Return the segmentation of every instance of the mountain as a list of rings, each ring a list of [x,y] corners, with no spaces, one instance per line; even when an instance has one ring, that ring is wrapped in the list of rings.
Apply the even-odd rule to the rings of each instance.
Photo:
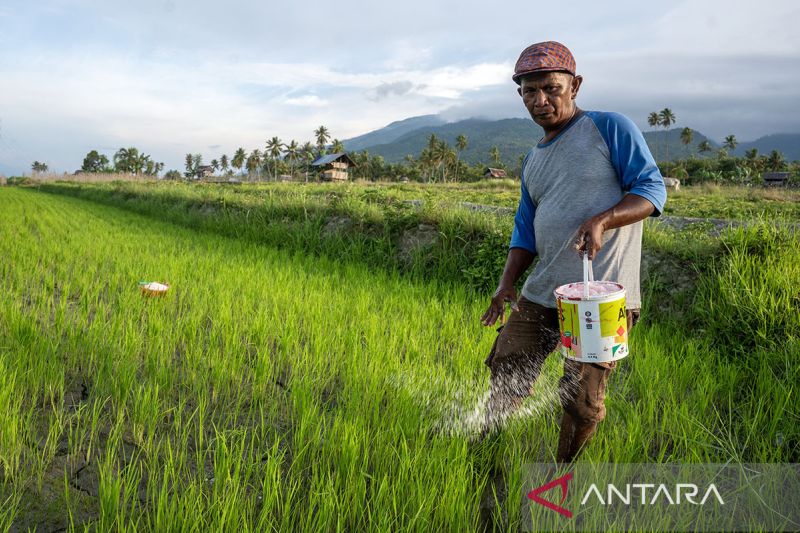
[[[520,156],[528,152],[533,145],[544,133],[532,120],[511,118],[494,121],[474,118],[436,126],[430,126],[417,129],[398,138],[391,143],[367,147],[369,153],[383,156],[388,162],[400,162],[409,154],[417,157],[423,148],[427,146],[429,135],[434,134],[454,147],[458,135],[463,134],[468,138],[468,145],[460,158],[469,164],[481,163],[486,165],[491,161],[490,152],[493,145],[498,146],[502,161],[511,168],[518,165]]]
[[[743,156],[748,149],[757,148],[759,155],[767,155],[773,150],[777,150],[782,153],[788,161],[800,160],[800,134],[771,134],[749,142],[741,142],[733,153],[738,156]]]
[[[421,128],[438,126],[444,124],[446,121],[437,115],[424,115],[393,122],[383,128],[343,141],[346,150],[351,151],[358,151],[371,146],[380,145],[390,143],[407,133]]]
[[[703,157],[714,156],[721,145],[696,130],[692,130],[693,134],[691,143],[688,146],[683,144],[681,140],[681,132],[683,128],[675,128],[665,131],[649,131],[643,132],[646,141],[653,155],[657,161],[662,161],[679,159],[683,159],[693,156],[698,156]],[[700,153],[698,149],[699,144],[707,139],[713,150],[704,154]]]
[[[468,140],[468,146],[460,158],[469,164],[489,164],[491,146],[498,146],[502,160],[510,169],[518,166],[521,158],[543,135],[543,130],[528,118],[515,118],[496,120],[474,118],[448,123],[436,115],[426,115],[395,122],[384,128],[344,141],[347,150],[367,150],[370,154],[383,156],[387,162],[395,163],[402,162],[407,154],[416,158],[427,144],[429,136],[433,134],[454,146],[457,135],[464,134]],[[680,159],[692,156],[713,157],[722,145],[694,129],[692,141],[687,147],[681,141],[682,126],[668,130],[645,131],[644,136],[653,154],[658,161]],[[766,155],[775,148],[783,153],[787,160],[800,160],[800,134],[775,134],[762,137],[754,141],[740,143],[733,155],[743,155],[749,148],[758,148],[759,154]],[[699,153],[698,144],[707,139],[713,150],[705,154]]]
[[[530,119],[516,118],[496,120],[473,118],[450,123],[428,124],[404,133],[385,143],[367,144],[363,140],[387,138],[392,136],[385,136],[382,129],[344,142],[346,148],[350,150],[366,149],[370,154],[383,156],[387,162],[395,163],[402,162],[407,154],[416,157],[427,144],[429,136],[433,134],[454,146],[457,135],[464,134],[468,140],[468,147],[461,155],[462,160],[470,164],[480,163],[487,164],[491,161],[490,152],[492,146],[497,146],[500,152],[502,161],[511,169],[519,165],[519,158],[528,152],[533,145],[543,136],[543,130]],[[707,139],[715,150],[720,146],[701,133],[693,130],[693,139],[688,148],[680,140],[681,127],[666,131],[650,131],[643,133],[653,153],[659,160],[664,160],[668,154],[670,159],[682,158],[698,154],[697,145]],[[393,128],[400,123],[406,126],[413,125],[415,119],[424,119],[419,122],[429,121],[432,116],[428,115],[391,124],[386,129]]]

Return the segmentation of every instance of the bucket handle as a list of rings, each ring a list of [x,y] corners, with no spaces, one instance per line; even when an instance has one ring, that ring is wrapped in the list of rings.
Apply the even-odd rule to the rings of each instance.
[[[592,262],[589,260],[588,253],[583,253],[583,285],[584,299],[587,300],[589,299],[589,283],[594,281],[594,278],[592,268]]]

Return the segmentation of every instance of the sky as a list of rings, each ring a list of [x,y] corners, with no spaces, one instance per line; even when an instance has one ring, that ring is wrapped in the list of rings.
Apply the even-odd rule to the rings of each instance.
[[[527,116],[510,75],[520,51],[533,42],[557,40],[571,48],[584,81],[577,101],[581,108],[624,112],[645,131],[648,112],[668,107],[677,115],[676,127],[688,126],[718,140],[732,133],[742,142],[772,133],[800,133],[800,0],[700,0],[671,2],[611,1],[534,2],[438,1],[370,2],[342,1],[264,2],[159,0],[121,1],[1,0],[0,5],[0,174],[28,173],[33,160],[46,162],[51,170],[71,172],[79,168],[86,153],[94,149],[111,157],[119,147],[136,147],[172,168],[182,170],[185,153],[201,153],[205,163],[237,148],[262,149],[270,137],[303,142],[313,139],[313,130],[324,124],[335,138],[346,139],[412,116],[437,113],[450,120],[473,117],[502,118]]]

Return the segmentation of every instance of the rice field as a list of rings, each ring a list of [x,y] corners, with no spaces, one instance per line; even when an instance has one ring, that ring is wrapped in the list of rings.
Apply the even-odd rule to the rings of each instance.
[[[347,240],[339,249],[278,246],[219,228],[242,220],[213,223],[225,213],[206,213],[203,227],[178,221],[181,203],[162,217],[30,188],[4,188],[0,194],[0,530],[309,531],[516,531],[523,527],[518,496],[527,491],[521,472],[524,464],[554,460],[560,412],[552,393],[561,370],[557,354],[550,357],[533,396],[497,438],[475,441],[489,375],[482,363],[494,338],[494,330],[479,326],[488,295],[444,276],[405,276],[401,269],[381,268]],[[580,462],[800,462],[800,412],[798,404],[800,337],[800,248],[794,233],[764,223],[725,233],[721,239],[648,227],[645,245],[656,260],[645,279],[645,320],[632,331],[632,354],[611,377],[606,421]],[[165,297],[143,297],[136,284],[141,280],[169,283]],[[275,236],[294,221],[273,220]]]

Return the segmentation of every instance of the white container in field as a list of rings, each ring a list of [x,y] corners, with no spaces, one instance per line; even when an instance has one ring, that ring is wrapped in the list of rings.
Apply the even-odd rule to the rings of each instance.
[[[558,312],[562,354],[567,358],[586,363],[614,361],[625,357],[629,354],[628,345],[628,330],[625,299],[625,289],[621,284],[609,281],[592,281],[591,266],[584,255],[584,281],[560,286],[554,291]]]
[[[163,296],[169,289],[169,285],[156,282],[150,282],[140,281],[138,284],[142,295],[149,296]]]

